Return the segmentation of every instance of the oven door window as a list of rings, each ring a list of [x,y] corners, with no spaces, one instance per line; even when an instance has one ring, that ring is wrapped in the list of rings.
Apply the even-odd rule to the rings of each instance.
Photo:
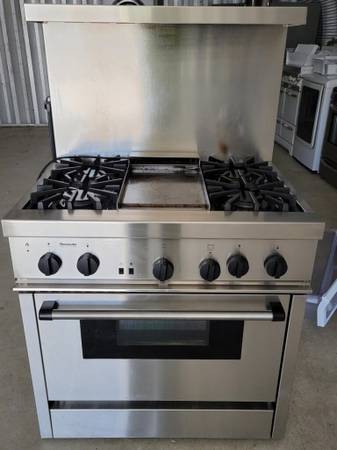
[[[241,359],[241,353],[244,321],[161,320],[83,320],[80,322],[82,342],[83,358],[88,359],[102,358],[119,359]]]
[[[320,92],[319,90],[306,86],[304,86],[302,92],[301,100],[298,118],[297,131],[297,136],[306,142],[310,144],[314,143],[314,132],[316,115],[318,111]]]

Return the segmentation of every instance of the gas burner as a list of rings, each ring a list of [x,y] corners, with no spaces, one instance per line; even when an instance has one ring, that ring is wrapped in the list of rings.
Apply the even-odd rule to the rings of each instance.
[[[118,157],[104,158],[98,157],[84,157],[60,158],[48,177],[39,182],[37,187],[37,191],[32,193],[30,197],[30,201],[26,207],[29,209],[65,209],[69,210],[82,209],[98,210],[107,209],[116,209],[118,197],[123,183],[128,170],[129,164],[128,159]]]
[[[201,163],[202,171],[212,210],[239,211],[274,211],[279,212],[300,211],[296,198],[268,162],[258,161],[253,157],[238,161],[231,159],[227,161],[223,161],[210,157],[208,161]]]

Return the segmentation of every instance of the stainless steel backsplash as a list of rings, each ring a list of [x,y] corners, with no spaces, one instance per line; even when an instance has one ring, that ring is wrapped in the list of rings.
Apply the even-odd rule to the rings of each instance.
[[[271,161],[286,28],[278,25],[159,25],[48,22],[44,26],[49,81],[53,110],[57,155],[84,154],[96,154],[149,155],[154,153],[169,156],[198,154],[203,157],[213,154],[221,157],[229,153],[240,155],[255,153],[264,159]]]

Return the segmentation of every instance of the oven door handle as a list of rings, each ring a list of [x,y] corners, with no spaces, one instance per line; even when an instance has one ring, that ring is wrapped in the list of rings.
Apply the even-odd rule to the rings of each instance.
[[[190,311],[152,310],[137,310],[115,309],[101,309],[65,308],[59,307],[58,301],[44,301],[39,311],[39,319],[42,320],[134,320],[217,320],[256,321],[285,321],[285,313],[281,303],[278,301],[269,302],[266,309],[261,311]]]

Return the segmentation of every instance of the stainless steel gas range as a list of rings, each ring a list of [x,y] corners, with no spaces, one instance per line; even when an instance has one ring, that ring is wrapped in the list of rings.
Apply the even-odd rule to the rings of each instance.
[[[113,7],[26,6],[27,19],[43,21],[53,113],[57,158],[43,169],[33,190],[2,220],[4,233],[9,240],[17,291],[19,295],[40,429],[41,437],[171,437],[280,438],[284,432],[306,295],[309,291],[317,242],[322,236],[324,225],[300,200],[271,164],[273,130],[260,128],[276,118],[278,85],[281,73],[286,24],[303,22],[302,8],[282,8],[279,15],[267,8],[140,8],[124,7],[123,13]],[[240,59],[240,36],[255,33],[248,45],[270,64],[268,73],[247,60],[256,87],[244,97],[237,96],[251,81],[232,77],[229,65],[226,78],[217,74],[235,53],[221,37],[231,37],[236,51],[235,65]],[[119,39],[120,48],[110,50],[126,56],[114,67],[104,59],[108,37],[137,37],[141,42]],[[258,102],[259,116],[252,114],[261,88],[270,94]],[[236,120],[228,116],[223,105],[236,107]],[[192,69],[201,57],[205,66],[196,73]],[[160,82],[158,95],[146,96]],[[94,119],[93,107],[105,113]],[[94,61],[92,72],[82,69]],[[113,77],[119,81],[118,87],[110,85]],[[130,105],[120,101],[131,95]]]
[[[9,236],[13,265],[19,293],[42,436],[67,437],[152,437],[277,437],[283,433],[304,308],[305,296],[308,292],[317,243],[324,227],[313,214],[306,212],[270,165],[249,160],[241,162],[212,160],[200,164],[196,161],[134,160],[111,158],[63,158],[46,171],[31,194],[3,221],[4,233]]]

